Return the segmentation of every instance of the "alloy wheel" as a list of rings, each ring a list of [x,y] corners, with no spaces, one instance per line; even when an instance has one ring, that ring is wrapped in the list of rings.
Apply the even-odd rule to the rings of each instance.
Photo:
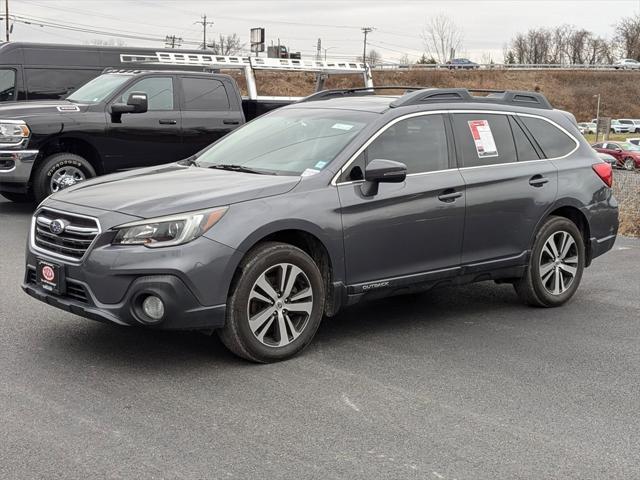
[[[250,329],[257,340],[268,347],[285,347],[297,339],[309,323],[313,307],[313,290],[309,279],[302,269],[290,263],[280,263],[270,267],[261,274],[253,285],[249,297],[247,308],[247,312]]]
[[[539,273],[542,284],[545,289],[553,295],[560,295],[567,291],[571,286],[575,278],[578,268],[579,261],[577,245],[572,235],[566,231],[562,230],[553,233],[547,240],[544,245],[541,252],[539,262]]]

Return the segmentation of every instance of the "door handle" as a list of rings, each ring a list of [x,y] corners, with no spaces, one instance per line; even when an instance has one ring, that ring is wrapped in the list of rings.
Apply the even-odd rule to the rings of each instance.
[[[455,201],[455,199],[459,198],[462,196],[462,192],[455,191],[454,189],[447,189],[442,192],[438,197],[439,200],[443,202],[450,203]]]
[[[236,120],[223,120],[223,124],[230,125],[236,125],[240,124],[240,121]]]
[[[549,182],[549,179],[541,175],[534,175],[534,176],[530,178],[529,183],[531,186],[537,187],[541,187],[545,184]]]
[[[164,125],[176,125],[177,123],[177,121],[176,120],[166,119],[161,119],[160,121],[159,119],[159,124]]]

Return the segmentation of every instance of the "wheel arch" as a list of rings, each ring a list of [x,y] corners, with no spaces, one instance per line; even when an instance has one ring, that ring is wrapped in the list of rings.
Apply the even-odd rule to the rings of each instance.
[[[319,268],[324,280],[326,294],[324,311],[327,316],[331,316],[335,314],[342,303],[343,258],[331,248],[331,239],[318,227],[305,221],[292,223],[288,220],[285,224],[279,222],[265,226],[257,230],[247,237],[237,250],[243,253],[239,257],[233,273],[228,295],[235,286],[240,275],[242,262],[251,250],[266,242],[278,242],[288,244],[297,247],[309,255]]]
[[[592,257],[591,246],[591,228],[587,217],[577,203],[568,199],[555,203],[543,217],[538,224],[535,231],[538,232],[546,220],[551,216],[557,216],[566,218],[574,223],[578,228],[582,235],[585,248],[585,268],[591,264]]]
[[[104,174],[104,167],[103,160],[98,150],[89,140],[74,136],[57,136],[47,140],[40,148],[40,152],[31,173],[30,181],[33,181],[33,176],[37,170],[38,165],[42,163],[44,160],[52,155],[60,153],[70,153],[78,155],[86,159],[92,166],[98,175]]]

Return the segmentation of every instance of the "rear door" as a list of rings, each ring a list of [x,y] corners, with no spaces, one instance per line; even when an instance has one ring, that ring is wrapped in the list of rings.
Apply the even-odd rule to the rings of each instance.
[[[231,84],[209,75],[205,77],[191,76],[181,77],[181,100],[183,135],[182,155],[186,157],[191,155],[211,144],[244,123],[244,117],[240,100],[235,91],[229,91]]]
[[[467,266],[466,273],[516,265],[523,263],[538,221],[557,196],[557,170],[553,162],[546,159],[519,120],[509,114],[496,112],[474,112],[470,113],[452,113],[452,119],[460,170],[466,185],[466,214],[462,255],[462,264]]]
[[[144,113],[126,114],[121,115],[121,123],[114,123],[108,114],[108,139],[105,153],[111,170],[157,165],[181,160],[181,120],[175,88],[175,78],[171,75],[156,75],[143,78],[124,88],[111,103],[126,103],[129,94],[133,92],[145,92],[148,97],[148,111]]]
[[[449,147],[451,143],[448,120],[444,114],[421,114],[393,121],[375,135],[363,147],[352,163],[344,167],[337,183],[342,215],[347,280],[354,294],[371,288],[390,287],[456,275],[459,268],[464,218],[464,183],[458,170],[453,165],[454,158]],[[395,160],[407,164],[408,174],[404,183],[380,183],[378,194],[364,197],[361,190],[363,174],[367,163],[375,159]]]

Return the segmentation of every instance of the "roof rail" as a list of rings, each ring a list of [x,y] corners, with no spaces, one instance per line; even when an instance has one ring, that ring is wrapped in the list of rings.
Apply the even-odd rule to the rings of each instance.
[[[428,88],[406,94],[390,104],[391,107],[397,107],[430,103],[449,103],[453,102],[470,103],[489,103],[545,109],[553,109],[553,107],[543,94],[535,92],[502,90],[476,89],[454,88]],[[472,93],[486,93],[486,96],[480,96],[472,95]]]
[[[375,95],[375,91],[382,90],[404,90],[407,92],[423,89],[423,87],[415,86],[377,86],[373,87],[366,87],[342,89],[329,89],[320,91],[301,99],[298,103],[313,101],[324,100],[332,98],[341,97],[364,96]]]

